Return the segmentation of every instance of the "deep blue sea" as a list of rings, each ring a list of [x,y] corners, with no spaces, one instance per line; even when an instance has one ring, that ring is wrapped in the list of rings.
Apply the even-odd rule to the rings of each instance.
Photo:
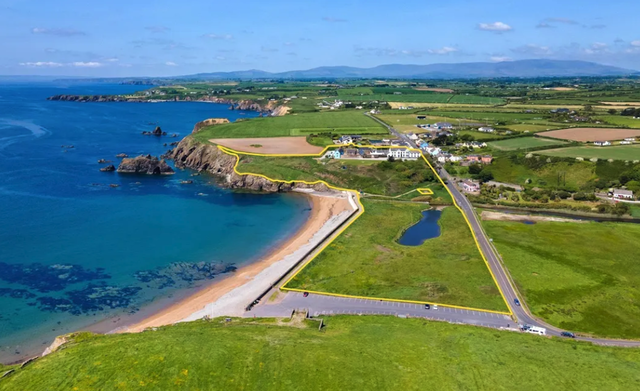
[[[119,153],[159,155],[170,148],[162,144],[179,140],[190,132],[196,122],[213,117],[235,119],[257,116],[254,112],[230,111],[226,105],[190,102],[144,103],[85,103],[46,101],[46,97],[57,94],[111,94],[132,92],[147,87],[101,84],[89,85],[48,83],[0,85],[0,362],[14,361],[44,349],[56,336],[87,327],[102,320],[103,324],[147,311],[172,297],[176,299],[193,289],[221,277],[218,273],[257,259],[301,227],[309,214],[309,204],[305,198],[293,195],[240,194],[217,188],[209,176],[191,176],[191,171],[179,171],[173,176],[154,177],[99,172],[98,158],[110,160],[117,166]],[[143,136],[140,132],[153,130],[158,125],[170,135],[177,132],[178,138]],[[180,184],[183,179],[192,179],[194,184]]]

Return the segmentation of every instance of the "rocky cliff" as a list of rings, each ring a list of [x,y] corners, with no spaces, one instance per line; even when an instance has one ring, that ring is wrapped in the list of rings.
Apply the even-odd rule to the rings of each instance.
[[[166,158],[173,159],[176,167],[181,168],[188,168],[199,171],[206,171],[216,176],[222,180],[222,185],[233,189],[247,189],[256,191],[275,192],[281,192],[290,191],[296,189],[307,189],[312,188],[317,191],[331,191],[325,184],[307,185],[303,183],[292,183],[274,182],[260,176],[248,175],[239,175],[233,169],[236,162],[236,157],[222,152],[217,146],[210,144],[199,143],[189,136],[181,141],[175,148],[164,155]]]
[[[174,174],[173,169],[163,160],[161,160],[154,156],[148,155],[141,155],[134,158],[124,158],[121,162],[117,170],[118,173],[133,173],[153,175],[169,175]]]
[[[200,131],[203,128],[207,126],[223,124],[231,122],[228,119],[224,118],[210,118],[199,122],[195,125],[193,130],[192,133],[196,133]]]

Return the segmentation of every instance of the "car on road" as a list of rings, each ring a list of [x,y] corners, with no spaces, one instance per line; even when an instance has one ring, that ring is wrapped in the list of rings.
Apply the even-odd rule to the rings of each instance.
[[[516,306],[520,306],[521,305],[519,299],[515,298],[514,301],[514,302]]]
[[[571,332],[566,331],[562,331],[564,332],[561,332],[561,336],[571,338],[576,338],[575,334]]]
[[[430,310],[431,308],[430,304],[425,304],[424,308],[427,310]]]
[[[303,294],[303,298],[304,296],[305,298],[309,296],[309,293],[308,292],[304,292]]]

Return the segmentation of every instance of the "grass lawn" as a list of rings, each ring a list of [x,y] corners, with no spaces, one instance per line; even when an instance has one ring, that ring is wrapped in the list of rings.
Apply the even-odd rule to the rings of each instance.
[[[209,126],[204,128],[193,137],[202,142],[214,138],[234,138],[267,137],[301,136],[329,132],[336,134],[387,134],[388,132],[383,126],[359,111],[340,111],[336,112],[323,112],[292,114],[279,117],[265,117],[248,119],[227,124]]]
[[[640,160],[640,145],[624,145],[620,146],[600,147],[583,146],[563,148],[539,151],[534,153],[548,156],[567,157],[581,157],[587,159],[596,158],[606,160],[606,159],[623,160]]]
[[[640,128],[640,120],[634,118],[629,116],[613,115],[606,115],[596,118],[606,122],[609,124],[619,127],[632,128]]]
[[[534,148],[538,147],[547,146],[562,145],[567,143],[563,141],[547,139],[534,137],[522,137],[518,138],[515,138],[493,142],[490,142],[488,145],[499,150],[512,150]]]
[[[534,314],[561,328],[603,336],[625,338],[640,338],[640,265],[637,258],[640,251],[640,225],[628,223],[556,223],[546,222],[530,225],[514,222],[484,221],[484,226],[503,257],[520,290],[526,297],[527,302]]]
[[[373,297],[423,301],[502,311],[508,310],[474,242],[469,229],[460,212],[453,207],[445,208],[440,219],[441,236],[425,241],[421,246],[404,246],[397,243],[404,230],[419,221],[425,205],[401,202],[376,201],[364,198],[365,213],[313,260],[289,283],[286,287],[333,293]]]
[[[426,390],[630,390],[638,387],[640,380],[640,350],[597,346],[570,340],[547,339],[532,335],[422,320],[375,316],[325,316],[326,327],[319,333],[316,322],[309,321],[295,328],[275,321],[236,320],[226,323],[217,320],[184,323],[138,334],[85,335],[62,350],[35,362],[0,381],[0,390],[203,390]]]
[[[321,180],[336,186],[361,191],[372,194],[395,196],[416,188],[427,186],[436,182],[433,172],[422,160],[402,162],[398,161],[389,164],[385,161],[350,160],[345,159],[321,161],[312,157],[273,157],[241,155],[241,161],[236,170],[242,173],[252,173],[261,174],[274,179],[285,180],[302,180],[311,182]],[[448,197],[441,202],[450,202],[450,198]]]
[[[515,131],[519,131],[523,132],[528,131],[532,133],[535,133],[550,130],[561,127],[561,125],[550,125],[552,124],[544,125],[540,125],[525,123],[521,124],[510,124],[506,126],[507,128]]]
[[[487,133],[471,130],[462,130],[457,132],[459,136],[465,135],[469,135],[474,137],[474,140],[480,141],[487,140],[493,140],[502,138],[504,136],[502,136],[498,134]]]
[[[635,218],[640,218],[640,205],[634,204],[636,205],[631,205],[631,215]]]

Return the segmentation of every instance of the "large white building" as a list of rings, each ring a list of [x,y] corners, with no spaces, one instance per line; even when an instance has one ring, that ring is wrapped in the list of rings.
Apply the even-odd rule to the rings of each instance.
[[[395,159],[401,159],[414,160],[419,158],[420,157],[420,153],[421,152],[412,150],[405,148],[393,148],[388,151],[388,156],[392,157]]]

